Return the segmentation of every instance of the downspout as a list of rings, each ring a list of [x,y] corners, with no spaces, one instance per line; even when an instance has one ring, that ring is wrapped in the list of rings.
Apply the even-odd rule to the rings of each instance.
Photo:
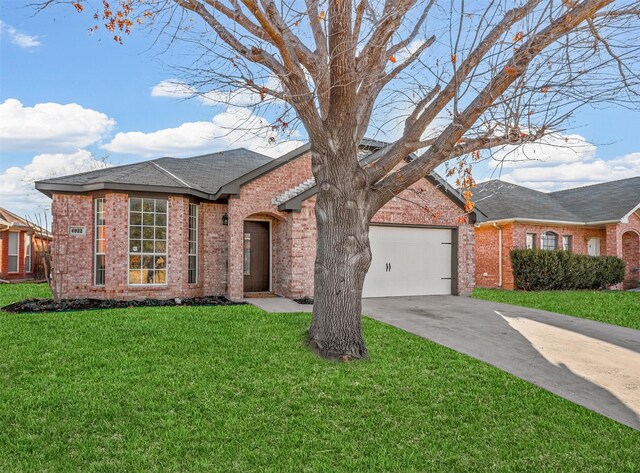
[[[495,223],[492,224],[498,231],[499,256],[499,263],[498,267],[499,273],[499,283],[498,287],[502,288],[503,284],[503,260],[502,255],[503,251],[502,236],[502,227],[500,227]]]

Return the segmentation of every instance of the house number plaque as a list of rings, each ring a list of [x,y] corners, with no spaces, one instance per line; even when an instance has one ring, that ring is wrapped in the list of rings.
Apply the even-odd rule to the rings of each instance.
[[[68,235],[73,236],[85,236],[86,234],[86,227],[84,226],[69,226],[68,229]]]

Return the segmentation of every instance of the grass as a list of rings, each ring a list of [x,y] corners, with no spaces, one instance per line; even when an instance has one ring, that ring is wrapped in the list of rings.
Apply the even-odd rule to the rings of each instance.
[[[640,330],[640,293],[617,291],[511,291],[496,289],[475,289],[472,296],[475,298],[540,309],[573,316]]]
[[[0,307],[29,298],[51,298],[51,293],[49,286],[45,283],[22,283],[18,284],[0,284]]]
[[[69,471],[98,472],[145,471],[179,472],[196,471],[244,472],[463,471],[617,471],[640,471],[639,433],[471,358],[367,318],[363,323],[371,356],[366,362],[330,363],[314,356],[304,347],[303,334],[309,322],[309,314],[268,314],[251,306],[150,308],[39,314],[0,314],[0,471]],[[3,302],[12,301],[6,286],[0,286]],[[23,293],[9,285],[14,295]]]

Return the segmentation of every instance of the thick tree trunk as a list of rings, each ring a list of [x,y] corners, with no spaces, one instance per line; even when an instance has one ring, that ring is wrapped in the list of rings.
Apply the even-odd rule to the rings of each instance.
[[[315,210],[317,226],[317,250],[315,268],[314,311],[309,333],[309,343],[311,348],[323,357],[344,360],[366,357],[367,353],[361,330],[361,299],[364,280],[371,261],[371,254],[369,241],[368,192],[364,174],[357,161],[357,147],[355,143],[339,144],[333,141],[332,149],[313,150],[314,171],[319,189]],[[326,166],[326,162],[331,162],[332,166]]]

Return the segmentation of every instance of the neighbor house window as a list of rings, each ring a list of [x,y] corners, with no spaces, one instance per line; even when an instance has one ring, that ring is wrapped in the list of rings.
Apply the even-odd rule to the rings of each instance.
[[[526,236],[526,248],[529,249],[535,249],[536,245],[535,246],[536,234],[532,233],[527,233]]]
[[[197,236],[198,220],[198,204],[189,203],[189,230],[188,253],[188,284],[197,284],[197,270],[198,266],[197,255],[197,248],[198,240]]]
[[[167,283],[166,265],[167,257],[167,199],[130,198],[129,215],[129,284],[136,285],[163,285]]]
[[[541,237],[541,248],[544,250],[553,250],[557,248],[557,234],[550,232],[544,232]]]
[[[572,249],[572,236],[570,235],[563,235],[562,240],[562,249],[566,251],[571,251]]]
[[[19,233],[10,232],[8,240],[8,272],[13,273],[18,273],[18,265],[19,243]]]
[[[99,198],[94,200],[95,206],[94,205],[95,218],[94,222],[95,232],[94,267],[94,284],[97,286],[101,286],[105,285],[106,266],[105,262],[106,246],[105,204],[105,198]]]
[[[25,273],[31,273],[32,271],[31,265],[32,257],[31,235],[27,233],[25,235],[25,248],[24,265],[24,269]]]

